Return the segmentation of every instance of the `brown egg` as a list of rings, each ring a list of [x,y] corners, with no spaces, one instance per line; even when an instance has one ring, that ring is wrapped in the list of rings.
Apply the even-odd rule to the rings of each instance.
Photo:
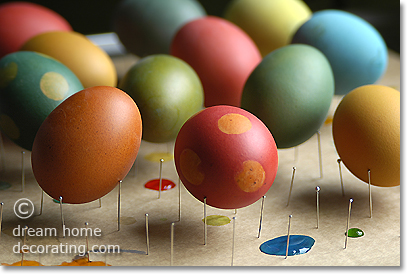
[[[110,192],[127,174],[135,161],[141,141],[142,129],[141,117],[137,105],[126,93],[116,88],[107,86],[98,86],[82,90],[69,97],[50,113],[37,132],[34,142],[31,156],[33,173],[38,183],[45,192],[55,199],[63,198],[63,202],[76,204],[90,202],[99,198]]]

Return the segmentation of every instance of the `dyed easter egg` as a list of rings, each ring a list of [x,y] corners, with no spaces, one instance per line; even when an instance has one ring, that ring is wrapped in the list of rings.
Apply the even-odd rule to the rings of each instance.
[[[387,187],[396,186],[400,185],[400,92],[390,87],[379,85],[365,85],[355,89],[343,97],[334,114],[332,128],[334,143],[338,154],[345,166],[358,178],[363,181],[368,183],[368,170],[370,169],[371,184],[376,186]]]
[[[220,105],[207,108],[198,113],[185,122],[178,135],[175,143],[174,156],[176,168],[182,182],[187,189],[194,197],[203,202],[205,197],[208,205],[218,208],[227,209],[235,209],[245,207],[260,199],[270,188],[276,176],[278,165],[278,152],[272,135],[265,125],[254,115],[240,108]]]
[[[242,98],[242,107],[255,115],[264,122],[274,136],[278,148],[288,148],[296,146],[306,141],[316,133],[324,122],[328,113],[334,93],[334,82],[332,70],[326,57],[316,48],[306,45],[288,45],[272,52],[266,56],[250,75],[244,87]]]
[[[48,195],[57,200],[62,197],[64,203],[80,204],[90,202],[100,198],[111,191],[128,173],[136,159],[141,141],[142,129],[141,117],[137,105],[126,93],[116,88],[108,86],[98,86],[84,89],[69,97],[50,113],[39,129],[35,138],[31,155],[32,169],[35,177],[39,185]]]
[[[386,44],[379,32],[365,20],[355,15],[348,12],[337,10],[323,10],[314,13],[312,17],[299,28],[292,39],[292,43],[308,44],[317,48],[327,57],[330,63],[334,74],[335,82],[335,94],[342,95],[346,94],[355,88],[364,85],[375,83],[384,73],[386,69],[388,60],[388,56]]]
[[[180,27],[192,20],[206,15],[206,12],[199,2],[194,0],[173,0],[169,1],[155,0],[123,0],[117,7],[113,17],[113,29],[127,50],[137,55],[142,56],[154,54],[168,54],[173,37]]]
[[[189,65],[180,59],[169,55],[161,54],[144,57],[131,67],[119,83],[119,88],[129,94],[137,104],[140,110],[143,121],[143,140],[151,142],[166,142],[174,140],[185,121],[194,114],[203,108],[203,94],[202,85],[197,74]]]
[[[31,150],[36,133],[44,120],[61,102],[71,95],[83,89],[83,87],[76,75],[60,62],[50,57],[45,55],[27,51],[19,51],[4,56],[0,61],[0,127],[2,131],[6,136],[24,149]]]
[[[230,2],[225,11],[224,18],[236,24],[248,34],[254,41],[258,47],[262,55],[265,56],[272,51],[283,46],[288,45],[291,41],[292,37],[296,31],[312,14],[311,10],[304,1],[292,0],[234,0]]]
[[[37,4],[26,2],[8,2],[0,5],[0,58],[8,54],[19,50],[26,41],[38,34],[50,31],[72,31],[71,25],[61,16],[55,12],[43,6]]]
[[[116,69],[111,59],[106,52],[94,44],[85,36],[79,33],[71,31],[72,32],[53,31],[55,32],[48,32],[37,35],[30,39],[22,46],[21,50],[34,51],[46,54],[58,60],[64,64],[75,73],[85,88],[95,86],[111,86],[115,87],[117,83],[117,76]]]
[[[202,83],[205,95],[205,107],[217,105],[230,105],[240,107],[241,96],[244,84],[251,72],[261,62],[261,55],[253,41],[244,31],[232,23],[219,17],[208,16],[191,21],[186,24],[178,31],[173,40],[171,46],[171,54],[184,60],[196,71],[200,78]]]

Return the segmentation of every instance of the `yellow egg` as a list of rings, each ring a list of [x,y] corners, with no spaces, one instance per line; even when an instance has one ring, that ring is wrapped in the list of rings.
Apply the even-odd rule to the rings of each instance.
[[[297,30],[305,21],[309,19],[312,13],[309,7],[303,1],[297,0],[232,0],[226,10],[224,17],[238,26],[242,29],[251,37],[258,47],[263,57],[272,51],[283,46],[288,45],[291,41],[292,37]]]
[[[370,170],[371,176],[371,184],[376,186],[387,187],[396,186],[400,185],[400,92],[390,87],[378,85],[367,85],[356,88],[344,97],[336,109],[333,120],[333,138],[337,152],[344,164],[353,174],[364,182],[368,182],[368,170]]]
[[[27,41],[20,50],[33,51],[42,53],[52,57],[58,60],[68,67],[79,79],[84,87],[103,86],[109,86],[116,87],[117,83],[117,75],[115,67],[111,59],[106,52],[94,44],[85,36],[76,32],[53,31],[40,34],[35,36]]]

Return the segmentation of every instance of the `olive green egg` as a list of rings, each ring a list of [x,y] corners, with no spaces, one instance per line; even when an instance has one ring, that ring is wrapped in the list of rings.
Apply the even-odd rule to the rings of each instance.
[[[311,46],[300,44],[284,46],[273,51],[264,57],[262,61],[253,71],[246,82],[242,94],[241,107],[254,114],[266,124],[275,139],[278,148],[288,148],[296,146],[306,141],[316,133],[324,122],[328,113],[334,93],[334,79],[331,67],[326,57],[317,49]]]
[[[187,119],[197,112],[203,109],[204,95],[201,82],[195,71],[184,61],[176,57],[165,54],[149,55],[141,59],[129,69],[119,83],[119,88],[131,96],[139,108],[141,114],[143,127],[142,139],[146,141],[157,143],[169,142],[175,139],[180,129]]]
[[[0,126],[2,133],[18,145],[23,148],[31,151],[33,142],[37,132],[42,123],[55,107],[56,107],[69,96],[83,89],[82,84],[73,72],[60,62],[46,55],[28,51],[19,51],[4,56],[0,61]]]

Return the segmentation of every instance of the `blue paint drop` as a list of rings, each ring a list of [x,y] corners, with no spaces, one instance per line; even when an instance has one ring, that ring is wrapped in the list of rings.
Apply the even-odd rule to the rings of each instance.
[[[289,241],[288,256],[298,255],[307,253],[312,247],[316,241],[311,237],[303,235],[290,235]],[[261,244],[260,249],[262,252],[271,255],[284,256],[286,255],[287,241],[287,235],[281,236],[267,241]]]

